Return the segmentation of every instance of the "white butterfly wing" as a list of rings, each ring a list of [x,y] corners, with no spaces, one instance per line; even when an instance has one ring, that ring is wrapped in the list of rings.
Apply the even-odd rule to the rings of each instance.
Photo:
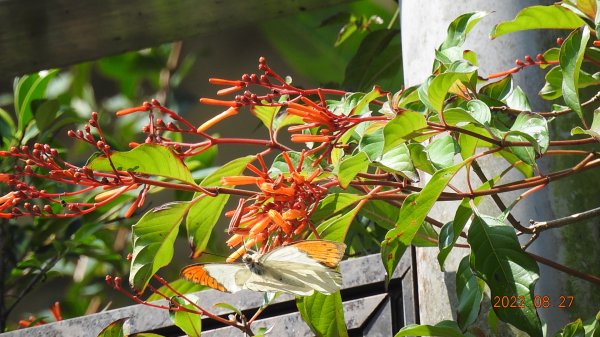
[[[236,263],[232,264],[212,263],[205,264],[196,264],[190,265],[182,269],[181,273],[181,277],[189,281],[199,284],[205,285],[221,291],[232,292],[236,292],[240,290],[245,289],[244,285],[253,274],[245,265]]]

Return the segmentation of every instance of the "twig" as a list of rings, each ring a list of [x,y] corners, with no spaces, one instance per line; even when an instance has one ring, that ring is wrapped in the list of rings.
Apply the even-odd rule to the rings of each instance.
[[[531,225],[529,228],[533,233],[538,233],[551,228],[558,228],[587,219],[595,217],[600,216],[600,207],[579,213],[573,214],[569,216],[553,220],[548,221],[544,221],[538,222],[539,221],[530,220]]]
[[[526,252],[535,260],[541,263],[558,270],[589,282],[600,285],[600,277],[593,275],[581,272],[563,265],[540,256],[529,252]]]

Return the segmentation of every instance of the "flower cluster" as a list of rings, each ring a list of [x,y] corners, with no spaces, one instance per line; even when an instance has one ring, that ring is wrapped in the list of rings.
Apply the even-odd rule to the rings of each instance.
[[[222,184],[231,186],[255,184],[261,191],[249,199],[240,199],[238,206],[235,210],[225,213],[231,219],[228,232],[232,235],[227,242],[228,247],[241,246],[227,258],[227,262],[232,262],[241,256],[251,247],[260,244],[260,251],[264,252],[299,239],[308,229],[318,236],[309,219],[316,206],[327,191],[325,187],[315,184],[315,180],[321,172],[318,168],[308,176],[302,175],[301,170],[305,155],[305,152],[301,154],[297,165],[295,167],[286,151],[282,155],[289,169],[289,176],[280,174],[275,178],[271,178],[267,172],[267,168],[261,156],[257,157],[262,169],[260,169],[251,164],[246,165],[248,169],[258,176],[231,176],[222,178]]]

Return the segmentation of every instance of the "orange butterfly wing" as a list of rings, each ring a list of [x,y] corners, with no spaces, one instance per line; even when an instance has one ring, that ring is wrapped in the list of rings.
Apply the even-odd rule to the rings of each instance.
[[[180,273],[181,277],[191,282],[207,286],[220,291],[231,292],[235,292],[241,290],[249,275],[250,271],[242,264],[225,264],[215,263],[213,264],[195,264],[184,267]]]

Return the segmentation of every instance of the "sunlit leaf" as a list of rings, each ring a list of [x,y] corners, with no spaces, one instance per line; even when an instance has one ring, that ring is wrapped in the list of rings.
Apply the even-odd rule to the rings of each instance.
[[[563,71],[562,91],[563,97],[567,106],[577,113],[581,120],[583,117],[583,113],[579,98],[578,88],[580,71],[587,43],[590,36],[590,32],[588,26],[584,26],[583,29],[579,29],[574,31],[566,38],[561,46],[559,57],[560,65]]]
[[[593,120],[589,130],[586,130],[580,127],[576,127],[571,130],[571,134],[573,135],[582,134],[586,134],[591,136],[599,140],[600,140],[600,110],[596,110],[594,111]]]
[[[336,173],[341,187],[346,189],[353,178],[354,179],[358,173],[365,172],[367,170],[369,163],[367,156],[364,152],[360,152],[353,156],[343,158],[339,165],[335,168],[334,173]]]
[[[311,218],[314,223],[318,223],[329,216],[334,215],[346,208],[354,204],[364,197],[356,194],[346,193],[331,193],[321,200]]]
[[[352,222],[359,210],[359,207],[357,206],[347,212],[337,215],[331,217],[319,224],[316,229],[321,239],[329,240],[333,241],[344,242],[346,236]],[[316,239],[314,233],[309,234],[309,239]]]
[[[525,30],[538,29],[573,29],[578,28],[585,24],[584,20],[569,10],[558,5],[552,5],[548,6],[533,6],[527,7],[519,12],[515,18],[511,21],[503,22],[495,26],[490,35],[492,39],[508,33]]]
[[[30,75],[26,75],[15,79],[13,88],[15,97],[14,100],[14,105],[15,111],[18,117],[18,130],[23,132],[26,125],[30,122],[33,117],[32,107],[31,104],[34,100],[44,98],[46,89],[51,79],[55,77],[59,70],[53,69],[55,70],[43,71]]]
[[[424,104],[430,109],[437,112],[441,112],[443,109],[444,101],[448,93],[457,82],[462,83],[468,83],[477,69],[477,67],[470,65],[465,62],[454,62],[449,68],[447,72],[437,75],[433,75],[424,83],[418,88],[419,97]]]
[[[415,169],[411,159],[410,153],[406,144],[400,144],[394,148],[383,153],[378,159],[373,162],[375,166],[379,167],[389,172],[400,174],[414,181],[419,181],[419,176]]]
[[[164,177],[174,179],[193,184],[195,184],[191,174],[188,168],[183,162],[172,150],[165,146],[154,144],[142,144],[131,150],[124,152],[113,152],[110,157],[110,161],[104,156],[99,156],[95,158],[87,165],[90,169],[102,171],[112,171],[111,162],[117,170]]]
[[[340,291],[330,295],[326,295],[316,292],[312,296],[304,297],[296,296],[296,304],[302,317],[317,337],[348,337],[348,333],[345,324],[343,306]]]
[[[178,279],[172,282],[169,282],[169,286],[161,286],[156,293],[153,293],[145,300],[149,302],[165,299],[162,295],[169,297],[172,297],[181,294],[187,294],[204,290],[209,289],[209,287],[191,282],[183,279]],[[173,291],[172,289],[176,290],[177,292]]]
[[[440,322],[435,325],[426,325],[410,324],[402,328],[394,337],[411,336],[428,336],[451,337],[465,337],[455,322],[446,320]]]
[[[542,337],[542,327],[533,301],[535,284],[539,277],[539,268],[535,261],[522,250],[513,227],[495,218],[480,215],[476,213],[469,229],[468,240],[471,247],[470,263],[473,270],[478,277],[485,281],[490,289],[492,300],[497,296],[510,298],[514,295],[521,307],[512,308],[508,307],[493,308],[497,315],[502,321],[509,323],[526,332],[533,337]]]
[[[509,95],[513,88],[512,76],[509,75],[496,82],[489,83],[485,85],[479,89],[479,94],[483,94],[487,96],[496,100],[502,101]]]
[[[459,152],[458,146],[455,141],[453,137],[449,135],[443,135],[432,142],[426,146],[426,151],[428,158],[432,165],[437,170],[449,167],[453,165],[454,155]]]
[[[411,134],[412,134],[416,131],[427,127],[427,122],[424,115],[420,113],[408,110],[397,113],[396,117],[389,121],[384,128],[383,132],[384,140],[384,146],[383,151],[386,151],[395,147],[409,139]]]
[[[169,264],[173,256],[174,250],[173,246],[179,230],[179,226],[190,206],[190,202],[172,202],[148,211],[136,224],[132,226],[133,238],[133,249],[129,281],[133,288],[139,291],[143,291],[151,278],[159,269]]]
[[[251,112],[259,119],[260,119],[267,129],[272,130],[273,128],[273,123],[277,114],[281,108],[281,106],[269,106],[253,105],[251,108]]]
[[[178,327],[186,334],[190,337],[200,337],[202,329],[201,326],[201,315],[194,312],[190,312],[182,310],[169,310],[169,316],[172,322]],[[179,305],[184,308],[194,311],[198,310],[193,304],[178,296],[175,296],[170,299]],[[192,301],[197,300],[197,296],[192,295],[185,296]]]
[[[452,21],[448,28],[448,33],[446,39],[442,44],[439,49],[442,50],[447,49],[451,47],[456,47],[461,46],[464,42],[467,35],[474,26],[484,17],[490,13],[484,12],[473,12],[463,14]]]
[[[435,203],[449,181],[464,164],[461,163],[454,166],[438,171],[432,176],[430,180],[420,192],[409,195],[403,203],[398,217],[398,221],[393,228],[386,234],[385,239],[381,245],[381,257],[387,273],[387,280],[389,280],[404,253],[412,241],[414,237],[431,208]]]
[[[203,253],[225,205],[229,199],[230,194],[220,194],[214,197],[207,196],[192,205],[188,213],[186,220],[186,225],[188,240],[192,248],[192,257],[197,258]],[[221,181],[221,177],[240,175],[245,169],[247,164],[254,160],[255,156],[247,156],[235,159],[219,168],[204,179],[200,185],[206,187],[211,186],[215,187],[222,186]]]
[[[556,337],[585,337],[585,331],[583,325],[583,323],[581,319],[577,319],[577,320],[564,326],[555,336]]]
[[[125,321],[129,319],[128,317],[126,318],[122,318],[115,321],[111,323],[102,330],[97,336],[98,337],[126,337],[127,335],[125,331],[124,326]]]
[[[544,87],[540,90],[539,95],[543,98],[547,100],[552,100],[557,98],[562,95],[562,91],[563,77],[562,70],[560,66],[556,66],[549,71],[545,76],[545,83]],[[600,84],[600,72],[592,74],[590,74],[580,69],[577,88],[579,89]]]

